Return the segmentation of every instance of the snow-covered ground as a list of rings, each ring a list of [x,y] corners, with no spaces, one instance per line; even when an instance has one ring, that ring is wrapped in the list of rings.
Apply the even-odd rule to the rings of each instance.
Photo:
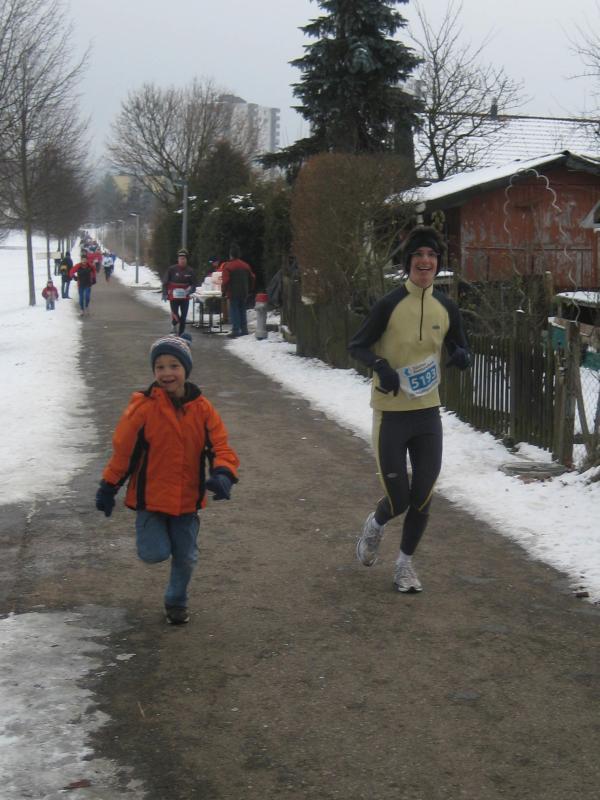
[[[74,302],[58,299],[55,311],[46,311],[41,292],[47,282],[47,266],[45,257],[36,257],[36,306],[28,306],[29,296],[25,244],[21,234],[12,234],[0,244],[0,284],[4,287],[0,295],[0,363],[4,377],[2,384],[2,401],[4,417],[0,463],[0,503],[29,500],[58,493],[67,486],[74,473],[85,466],[87,452],[94,443],[94,429],[88,421],[89,395],[78,365],[79,327],[78,312]],[[46,253],[45,238],[35,237],[34,254]],[[60,277],[52,277],[60,292]],[[76,295],[71,284],[71,296]]]
[[[118,790],[116,764],[94,757],[87,743],[87,736],[105,724],[107,717],[96,709],[92,691],[82,688],[83,680],[117,668],[134,654],[121,654],[108,664],[100,638],[109,636],[122,625],[118,610],[85,608],[66,613],[38,607],[25,614],[11,614],[0,619],[0,797],[4,800],[58,800],[67,796],[72,800],[120,797],[139,800],[144,796],[141,786],[130,780],[126,790]],[[15,502],[27,504],[32,514],[37,504],[53,497],[53,502],[63,503],[71,478],[88,463],[88,453],[97,439],[89,411],[91,399],[78,365],[81,325],[75,300],[59,299],[54,311],[47,311],[41,293],[47,281],[46,258],[35,257],[36,306],[29,306],[25,243],[21,234],[12,234],[0,242],[0,335],[1,401],[4,413],[0,462],[0,507]],[[45,238],[34,238],[34,253],[39,256],[46,251]],[[60,277],[51,277],[60,290]]]
[[[70,479],[87,464],[86,451],[95,444],[95,432],[86,412],[88,393],[77,360],[81,329],[75,301],[59,300],[55,311],[46,311],[40,293],[47,279],[45,260],[36,261],[37,305],[29,308],[25,252],[22,237],[16,233],[0,244],[0,356],[4,418],[3,445],[0,460],[0,506],[17,501],[33,506],[68,486]],[[3,800],[34,797],[38,800],[56,800],[66,792],[74,800],[98,795],[76,785],[93,775],[95,783],[110,784],[114,766],[91,758],[85,744],[86,736],[104,723],[97,713],[82,714],[82,707],[93,706],[93,695],[76,687],[86,675],[97,674],[102,647],[97,640],[111,632],[117,622],[97,623],[92,612],[79,611],[72,614],[36,609],[21,615],[11,614],[0,620],[0,779]],[[546,482],[524,483],[499,471],[500,464],[527,459],[548,460],[548,454],[529,446],[521,446],[517,455],[509,454],[491,435],[479,433],[449,413],[444,413],[444,466],[437,488],[443,495],[522,546],[524,550],[568,575],[574,587],[587,589],[592,603],[600,600],[600,482],[590,483],[591,474],[567,474]],[[318,361],[296,357],[293,347],[271,333],[266,341],[248,337],[226,341],[229,351],[306,399],[334,421],[369,441],[371,420],[368,382],[354,371],[333,369]],[[153,271],[139,267],[140,300],[168,310],[160,298],[159,282]],[[135,267],[118,262],[114,274],[119,281],[135,287]],[[125,797],[143,797],[142,789],[131,784]],[[44,251],[45,241],[37,239],[33,250]],[[53,747],[43,747],[42,740],[52,742]]]

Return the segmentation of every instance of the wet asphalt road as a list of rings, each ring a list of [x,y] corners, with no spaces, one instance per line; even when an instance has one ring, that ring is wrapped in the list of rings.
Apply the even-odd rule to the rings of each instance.
[[[416,563],[426,590],[419,596],[397,596],[390,584],[401,524],[389,525],[378,565],[368,570],[354,562],[355,536],[378,494],[374,460],[365,443],[224,350],[222,337],[193,331],[194,379],[220,411],[243,464],[231,503],[211,503],[201,515],[200,561],[191,589],[192,624],[174,629],[163,622],[162,596],[167,566],[141,564],[134,553],[133,516],[121,503],[109,521],[94,509],[94,492],[109,451],[111,431],[133,389],[144,387],[152,380],[146,354],[152,341],[168,330],[168,315],[135,300],[133,292],[115,281],[95,287],[91,316],[83,321],[82,365],[90,391],[89,413],[97,426],[98,443],[88,468],[76,477],[65,502],[4,507],[0,532],[0,613],[38,608],[78,610],[90,624],[120,618],[108,640],[107,660],[117,652],[136,653],[118,672],[88,679],[98,705],[111,719],[91,741],[95,756],[111,760],[142,784],[149,800],[334,800],[567,800],[596,800],[600,790],[600,610],[572,596],[563,577],[439,496]],[[97,797],[120,797],[115,788],[95,787]]]

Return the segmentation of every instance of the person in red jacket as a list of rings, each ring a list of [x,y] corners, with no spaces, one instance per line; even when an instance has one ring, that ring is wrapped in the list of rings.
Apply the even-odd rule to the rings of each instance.
[[[88,261],[85,252],[81,252],[81,262],[74,265],[69,274],[71,279],[75,278],[77,281],[79,297],[80,315],[84,315],[86,311],[89,313],[89,306],[91,298],[91,288],[96,282],[96,270],[93,264]]]
[[[247,300],[255,285],[255,275],[248,263],[242,260],[239,247],[233,243],[230,249],[230,260],[225,263],[222,270],[222,292],[229,302],[229,310],[232,329],[229,335],[232,338],[248,334],[246,310]]]
[[[196,280],[193,270],[188,264],[188,251],[184,248],[179,251],[177,264],[169,267],[163,280],[163,289],[162,300],[170,302],[173,331],[180,336],[184,335],[189,305],[190,296],[196,289]]]
[[[206,505],[206,491],[212,492],[215,500],[230,499],[231,486],[237,482],[238,457],[228,443],[227,431],[221,417],[195,384],[187,381],[192,368],[192,355],[188,342],[170,334],[155,341],[151,348],[150,358],[155,380],[147,390],[134,393],[114,432],[112,456],[104,470],[96,498],[96,507],[109,518],[115,505],[115,496],[121,486],[128,480],[125,505],[136,511],[137,554],[145,562],[154,563],[171,559],[170,577],[164,597],[167,619],[172,625],[189,622],[187,590],[197,558],[198,510]]]
[[[59,296],[58,291],[54,284],[52,280],[48,280],[47,284],[44,288],[41,293],[46,302],[46,310],[54,310],[56,301],[58,301]]]
[[[93,266],[98,274],[102,265],[103,255],[100,248],[97,243],[98,242],[93,242],[91,246],[87,251],[86,257],[89,263]]]

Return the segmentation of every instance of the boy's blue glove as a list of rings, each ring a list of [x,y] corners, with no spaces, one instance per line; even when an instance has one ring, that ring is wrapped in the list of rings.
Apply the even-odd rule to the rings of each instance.
[[[106,517],[110,517],[115,505],[115,497],[119,488],[103,480],[102,479],[96,494],[96,507],[99,511],[103,511]]]
[[[213,499],[215,500],[230,499],[231,487],[233,482],[229,476],[222,472],[215,472],[206,482],[206,489],[211,492],[213,492]]]
[[[395,397],[398,393],[400,388],[400,384],[398,372],[390,366],[387,360],[383,358],[379,358],[373,365],[373,370],[378,374],[380,389],[386,393],[392,392]]]
[[[452,354],[446,363],[446,367],[454,366],[462,370],[467,368],[470,364],[470,352],[465,348],[457,346]]]

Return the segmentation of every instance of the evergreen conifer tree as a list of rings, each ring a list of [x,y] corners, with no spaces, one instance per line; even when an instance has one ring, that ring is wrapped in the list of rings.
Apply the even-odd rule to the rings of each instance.
[[[318,0],[318,4],[326,13],[301,28],[306,35],[317,40],[305,46],[305,54],[291,63],[302,71],[301,79],[294,87],[294,94],[302,103],[295,108],[311,123],[311,136],[262,161],[266,166],[277,165],[289,167],[318,152],[367,153],[393,151],[408,155],[406,145],[411,139],[412,126],[417,122],[419,102],[400,88],[399,84],[407,78],[420,61],[411,49],[392,37],[407,21],[393,7],[408,0]]]

